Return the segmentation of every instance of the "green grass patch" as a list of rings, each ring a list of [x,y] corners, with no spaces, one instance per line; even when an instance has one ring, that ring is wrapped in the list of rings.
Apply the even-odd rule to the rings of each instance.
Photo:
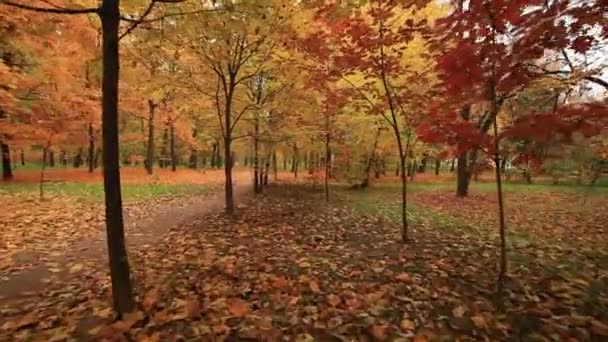
[[[190,195],[203,195],[214,191],[218,187],[213,185],[183,184],[159,184],[152,183],[148,184],[124,184],[121,186],[123,201],[128,202],[136,202],[153,198]],[[99,203],[104,201],[104,197],[103,184],[99,183],[54,182],[44,184],[44,192],[46,196],[58,196],[75,197],[87,201]],[[18,195],[35,195],[39,193],[39,185],[30,183],[11,183],[7,184],[0,184],[0,194]]]

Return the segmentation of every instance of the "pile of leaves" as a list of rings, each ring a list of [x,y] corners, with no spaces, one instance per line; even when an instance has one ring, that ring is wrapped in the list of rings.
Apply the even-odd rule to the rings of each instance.
[[[107,270],[92,262],[53,285],[33,302],[23,302],[0,330],[5,335],[38,340],[59,340],[63,338],[154,341],[169,340],[280,340],[284,338],[300,341],[375,341],[484,340],[600,340],[608,337],[606,317],[608,279],[605,268],[597,268],[595,274],[579,274],[577,278],[549,277],[534,267],[515,269],[507,285],[503,311],[498,310],[494,296],[495,243],[472,231],[449,232],[433,226],[432,221],[416,220],[416,242],[408,245],[399,244],[399,228],[391,222],[371,216],[362,216],[345,205],[323,205],[322,194],[306,192],[299,186],[267,188],[267,192],[239,207],[235,220],[217,212],[171,229],[156,246],[141,246],[131,251],[135,287],[138,293],[139,310],[116,321],[111,312]],[[398,204],[391,198],[385,198],[386,205]]]

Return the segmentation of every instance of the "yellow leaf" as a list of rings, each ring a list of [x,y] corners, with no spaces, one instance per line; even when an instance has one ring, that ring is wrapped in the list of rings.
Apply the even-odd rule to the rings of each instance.
[[[403,319],[400,323],[400,327],[404,330],[414,330],[415,328],[415,324],[412,320],[408,319]]]
[[[297,335],[295,341],[298,342],[313,342],[315,341],[314,337],[309,334],[303,333],[305,334],[301,334]]]
[[[71,266],[69,270],[70,273],[75,273],[81,271],[84,267],[84,265],[82,264],[76,264],[72,266]]]

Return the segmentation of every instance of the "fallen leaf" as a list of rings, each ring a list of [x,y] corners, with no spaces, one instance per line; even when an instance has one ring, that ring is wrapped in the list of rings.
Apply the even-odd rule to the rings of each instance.
[[[247,302],[239,298],[232,298],[227,305],[227,307],[230,313],[235,316],[239,317],[243,317],[247,315],[249,311],[249,308]]]
[[[452,310],[452,313],[454,317],[458,318],[462,318],[465,312],[465,308],[461,305],[458,306]]]
[[[80,272],[84,267],[84,265],[82,264],[76,264],[72,266],[71,266],[69,270],[69,273],[73,273]]]
[[[411,276],[407,273],[401,273],[395,278],[398,280],[403,282],[410,283],[412,280]]]
[[[371,333],[375,338],[379,340],[383,340],[387,338],[387,335],[388,325],[380,324],[376,324],[371,327]]]
[[[312,279],[309,283],[309,287],[312,292],[315,293],[320,293],[321,291],[319,286],[317,282],[313,280]]]
[[[400,323],[400,325],[401,329],[406,330],[414,330],[415,328],[415,324],[412,320],[408,319],[403,319]]]
[[[340,296],[333,294],[329,294],[327,300],[328,298],[328,303],[333,307],[335,307],[339,305],[341,301],[341,300]]]
[[[608,325],[597,320],[592,320],[591,323],[591,331],[596,335],[604,337],[608,337]]]

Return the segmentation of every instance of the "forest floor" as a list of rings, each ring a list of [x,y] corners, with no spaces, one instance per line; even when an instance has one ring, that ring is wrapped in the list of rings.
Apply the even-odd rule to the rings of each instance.
[[[242,201],[233,220],[218,211],[194,215],[171,226],[152,243],[132,245],[129,251],[139,310],[120,321],[113,321],[106,264],[98,259],[73,260],[45,284],[44,291],[31,294],[35,300],[0,300],[0,339],[44,340],[95,339],[153,341],[178,340],[278,340],[285,338],[301,341],[374,341],[491,340],[533,341],[556,340],[598,341],[608,339],[608,255],[605,247],[608,231],[607,192],[582,192],[573,188],[508,186],[506,195],[510,269],[501,311],[494,293],[496,273],[496,203],[490,184],[473,185],[471,197],[459,201],[445,184],[416,183],[411,187],[410,216],[412,242],[404,246],[399,240],[399,188],[393,184],[380,184],[365,191],[334,190],[330,206],[323,202],[323,194],[305,185],[281,184],[267,188],[265,194]]]

